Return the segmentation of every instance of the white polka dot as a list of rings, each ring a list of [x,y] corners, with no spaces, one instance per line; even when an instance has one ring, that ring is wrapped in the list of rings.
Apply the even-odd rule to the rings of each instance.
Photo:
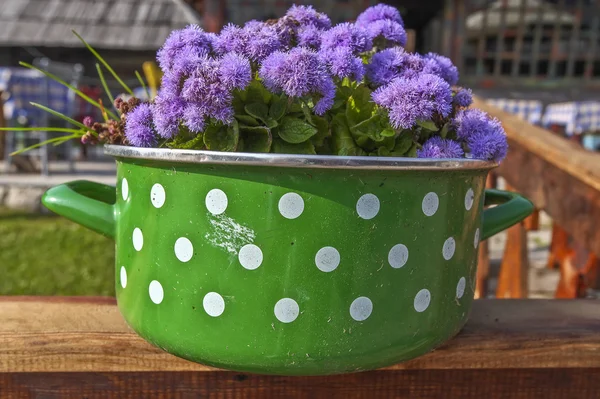
[[[299,313],[299,307],[296,301],[290,298],[284,298],[279,300],[276,304],[274,308],[274,313],[277,319],[281,322],[286,323],[290,323],[294,321],[298,317]]]
[[[398,245],[393,246],[389,252],[388,257],[388,261],[391,267],[395,268],[399,268],[403,267],[406,263],[408,259],[409,254],[408,249],[405,245],[401,244],[396,244]]]
[[[121,184],[121,191],[122,197],[124,201],[127,200],[129,193],[129,191],[128,182],[126,178],[123,178]]]
[[[481,229],[477,228],[475,233],[474,240],[474,248],[477,248],[480,241],[480,230]]]
[[[290,192],[285,194],[280,198],[278,206],[280,214],[288,219],[294,219],[298,217],[303,213],[304,207],[304,200],[299,194]]]
[[[358,199],[356,206],[356,210],[359,216],[364,219],[369,220],[375,217],[378,213],[380,209],[380,202],[377,196],[369,193],[370,194],[365,194]]]
[[[414,299],[414,307],[417,312],[421,312],[425,311],[428,307],[430,303],[431,299],[431,295],[429,290],[425,289],[421,289],[417,294]]]
[[[203,301],[203,305],[204,309],[209,316],[216,317],[220,316],[224,311],[225,307],[225,303],[223,297],[219,294],[215,292],[208,292],[204,297]]]
[[[228,199],[226,194],[222,190],[218,189],[213,189],[208,192],[206,197],[205,202],[208,211],[214,215],[219,215],[223,213],[226,209],[228,205]]]
[[[193,246],[191,242],[187,237],[181,237],[176,240],[174,247],[174,251],[177,258],[182,262],[188,262],[192,258],[193,254]]]
[[[456,245],[455,241],[453,237],[449,237],[444,243],[442,253],[445,260],[449,260],[453,257],[455,250]]]
[[[155,184],[154,184],[151,190],[151,199],[152,205],[156,208],[160,208],[164,205],[166,198],[166,194],[164,188],[161,184],[157,183]]]
[[[371,315],[373,308],[373,304],[371,300],[367,297],[359,297],[354,300],[350,306],[350,314],[353,319],[357,321],[363,321],[367,319]]]
[[[465,208],[468,212],[472,207],[474,202],[474,193],[472,189],[470,188],[467,192],[465,196],[464,202]]]
[[[456,288],[456,296],[459,300],[464,294],[464,293],[466,286],[466,281],[465,277],[461,277],[458,282]]]
[[[120,270],[120,281],[122,288],[126,288],[127,284],[127,272],[124,266],[122,266]]]
[[[240,249],[238,256],[239,261],[242,266],[246,269],[250,270],[254,270],[258,268],[262,264],[263,258],[263,254],[260,248],[253,244],[247,244]]]
[[[340,262],[340,255],[336,248],[328,246],[320,249],[317,253],[315,257],[315,263],[318,269],[324,272],[330,272],[336,269]]]
[[[154,280],[150,283],[149,288],[149,294],[150,298],[155,304],[159,304],[163,301],[164,295],[164,293],[162,285],[156,280]]]
[[[133,232],[132,239],[133,241],[133,245],[136,251],[141,251],[141,250],[143,246],[143,235],[142,230],[136,227]]]
[[[437,194],[433,192],[429,192],[431,193],[426,194],[422,202],[422,209],[423,213],[427,216],[431,216],[433,215],[437,212],[439,205],[439,199]]]

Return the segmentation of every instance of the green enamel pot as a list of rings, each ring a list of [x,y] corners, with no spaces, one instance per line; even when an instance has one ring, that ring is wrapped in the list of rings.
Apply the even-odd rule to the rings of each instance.
[[[50,210],[116,240],[116,292],[119,309],[130,326],[147,341],[175,355],[212,366],[239,371],[288,375],[320,375],[368,370],[411,359],[428,352],[454,336],[466,322],[473,298],[479,242],[523,219],[533,211],[532,203],[514,193],[484,189],[486,176],[496,164],[472,159],[430,160],[395,158],[233,153],[106,146],[106,153],[117,158],[117,188],[86,181],[76,181],[49,189],[42,201]]]

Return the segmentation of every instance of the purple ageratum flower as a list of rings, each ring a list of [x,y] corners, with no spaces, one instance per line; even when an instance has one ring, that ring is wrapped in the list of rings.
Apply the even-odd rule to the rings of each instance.
[[[449,139],[445,139],[439,136],[434,136],[426,141],[421,149],[417,150],[417,158],[461,158],[464,156],[464,152],[460,144],[456,141]]]
[[[149,103],[141,103],[127,114],[125,125],[125,135],[128,141],[135,147],[154,147],[157,143],[157,138],[154,129],[151,109]]]
[[[245,55],[253,61],[259,62],[267,56],[281,47],[281,42],[274,27],[258,21],[250,21],[242,28],[233,24],[226,25],[214,41],[215,51],[221,55],[231,52]]]
[[[365,28],[372,23],[377,21],[384,20],[388,20],[396,22],[403,26],[404,24],[399,11],[395,8],[391,6],[384,4],[378,4],[368,8],[362,13],[357,17],[356,24]]]
[[[168,139],[175,137],[179,132],[179,128],[181,121],[183,118],[183,113],[186,103],[183,99],[178,96],[169,96],[161,89],[154,102],[151,107],[152,114],[157,133],[162,137]]]
[[[505,133],[500,124],[492,124],[488,130],[484,131],[480,131],[472,135],[467,142],[471,153],[472,157],[477,159],[490,160],[497,162],[501,162],[506,156],[508,149],[508,145]]]
[[[350,48],[346,47],[339,47],[332,51],[322,52],[320,54],[327,64],[332,75],[333,75],[341,79],[348,77],[360,82],[364,75],[365,69],[361,58],[355,56]]]
[[[464,88],[460,88],[455,94],[453,98],[453,104],[458,107],[467,107],[471,105],[472,103],[472,91],[469,89]]]
[[[175,30],[169,35],[164,44],[157,52],[157,58],[161,69],[165,72],[169,71],[180,59],[192,55],[198,56],[211,53],[213,41],[213,36],[205,32],[198,25],[190,25],[181,30]]]
[[[331,20],[326,14],[317,12],[312,6],[308,6],[300,5],[301,6],[292,5],[292,7],[287,11],[286,16],[292,18],[298,22],[301,26],[305,26],[312,25],[318,28],[323,29],[329,29],[331,26]]]
[[[392,127],[410,129],[418,120],[430,120],[436,113],[444,117],[450,113],[452,108],[452,99],[450,85],[438,76],[428,74],[424,74],[413,78],[397,78],[387,85],[381,87],[372,93],[372,97],[375,103],[387,109]]]
[[[186,116],[189,114],[188,107],[198,107],[197,113],[214,118],[226,124],[231,122],[233,118],[232,98],[233,99],[230,87],[222,83],[221,68],[221,61],[206,56],[193,73],[185,80],[181,93],[182,98],[187,102],[184,118],[184,123],[192,129]]]
[[[388,48],[373,55],[370,63],[366,67],[367,77],[371,83],[377,86],[384,85],[399,77],[409,78],[417,76],[422,70],[424,66],[424,62],[423,58],[416,54],[409,53],[399,47]]]
[[[406,45],[407,39],[407,35],[403,26],[398,22],[387,19],[375,21],[365,27],[365,28],[372,40],[375,41],[380,38],[384,39],[388,42],[402,46]]]
[[[499,162],[506,156],[508,146],[506,136],[502,125],[498,119],[492,118],[484,112],[478,109],[466,109],[458,112],[453,123],[456,129],[457,137],[466,142],[469,147],[472,156],[477,159],[492,160]]]
[[[309,25],[305,26],[299,26],[297,34],[297,41],[299,46],[304,46],[309,47],[314,49],[318,49],[321,44],[321,38],[324,31],[320,29],[314,25]]]
[[[282,92],[291,97],[303,97],[309,95],[316,95],[320,98],[315,105],[314,112],[321,115],[332,107],[335,94],[335,86],[324,62],[315,51],[304,47],[297,47],[287,52],[276,51],[264,60],[259,71],[259,75],[266,87],[272,92]]]
[[[237,89],[242,90],[246,88],[252,79],[252,73],[250,63],[245,57],[235,53],[227,53],[219,62],[219,75],[222,83],[230,90]]]
[[[425,66],[423,70],[426,73],[430,73],[441,77],[447,82],[451,85],[455,85],[459,79],[459,74],[457,69],[449,58],[438,54],[433,53],[429,53],[422,57],[425,59]]]
[[[351,23],[341,23],[328,30],[323,33],[321,45],[321,50],[326,51],[331,51],[339,47],[350,47],[355,54],[367,51],[372,50],[372,40],[367,31]]]

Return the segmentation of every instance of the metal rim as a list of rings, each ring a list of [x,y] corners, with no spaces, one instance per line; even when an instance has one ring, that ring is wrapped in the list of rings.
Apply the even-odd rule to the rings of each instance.
[[[228,165],[267,166],[271,167],[302,168],[348,169],[375,170],[446,170],[450,169],[471,170],[488,170],[498,166],[495,162],[472,159],[428,159],[393,157],[351,156],[284,154],[260,153],[226,152],[155,148],[144,148],[115,145],[104,145],[105,154],[120,158],[128,158],[192,164]]]

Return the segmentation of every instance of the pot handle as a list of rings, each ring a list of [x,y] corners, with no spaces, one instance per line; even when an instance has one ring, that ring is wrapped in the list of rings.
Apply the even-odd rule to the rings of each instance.
[[[90,229],[111,238],[115,237],[115,212],[116,194],[115,187],[90,181],[81,180],[63,184],[53,187],[46,191],[42,197],[42,203],[50,210]]]
[[[484,240],[502,231],[523,220],[533,212],[534,208],[533,204],[527,199],[518,194],[513,192],[490,189],[486,189],[485,194],[484,205],[498,205],[496,207],[485,209],[483,213],[483,230],[481,240]]]

